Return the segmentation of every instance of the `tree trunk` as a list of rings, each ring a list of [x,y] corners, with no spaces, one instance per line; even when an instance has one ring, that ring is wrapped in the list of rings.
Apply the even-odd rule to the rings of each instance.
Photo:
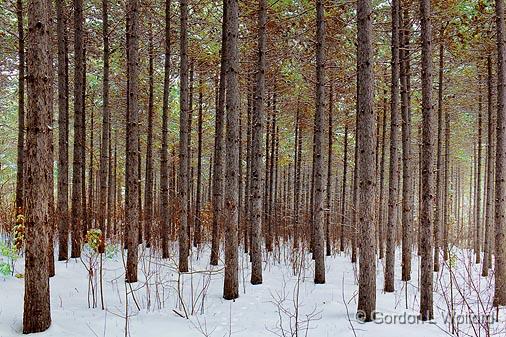
[[[160,166],[160,217],[161,227],[162,249],[162,258],[169,258],[169,249],[170,219],[171,215],[169,203],[169,182],[168,147],[168,130],[169,108],[170,84],[170,58],[171,54],[170,35],[170,12],[171,0],[166,0],[165,5],[165,49],[164,72],[163,98],[162,109],[162,140]]]
[[[72,240],[71,257],[76,258],[81,256],[81,245],[83,221],[84,212],[83,203],[84,196],[83,191],[84,181],[83,177],[84,167],[84,137],[85,127],[84,122],[85,120],[83,99],[84,93],[84,57],[83,34],[83,0],[74,0],[74,47],[75,59],[74,82],[74,139],[73,162],[72,187],[72,204],[71,208],[72,214]]]
[[[411,129],[411,114],[410,71],[410,65],[409,44],[411,27],[408,8],[406,2],[404,5],[402,19],[402,25],[403,31],[402,35],[401,61],[400,65],[401,81],[401,100],[402,122],[402,141],[403,155],[402,162],[403,166],[402,189],[402,281],[409,281],[411,278],[411,254],[413,234],[414,191],[413,166],[412,162]]]
[[[201,225],[201,196],[202,174],[202,154],[203,118],[203,89],[202,74],[203,73],[199,72],[199,98],[198,105],[199,103],[198,112],[198,125],[197,166],[196,198],[195,203],[195,210],[194,239],[194,246],[199,247],[201,243],[202,230]]]
[[[144,206],[144,236],[147,248],[151,247],[152,241],[152,225],[154,217],[153,192],[154,191],[153,184],[154,175],[153,168],[153,128],[154,110],[153,106],[154,94],[154,77],[153,70],[154,66],[153,33],[152,23],[151,20],[149,24],[148,51],[149,56],[148,67],[148,92],[148,117],[146,153],[145,181]]]
[[[330,236],[332,200],[332,162],[333,130],[333,84],[332,80],[330,84],[329,97],[328,127],[328,138],[327,169],[326,202],[326,209],[325,232],[326,252],[326,256],[331,256],[331,240]]]
[[[224,299],[230,300],[239,297],[238,270],[238,237],[237,233],[238,225],[238,196],[239,180],[237,169],[239,165],[239,111],[240,107],[239,86],[239,63],[238,46],[239,8],[237,0],[225,0],[227,2],[227,16],[224,18],[227,22],[227,65],[226,69],[227,87],[227,91],[226,104],[227,108],[226,129],[226,157],[225,176],[227,183],[227,188],[225,189],[224,210],[225,227],[227,234],[225,242],[225,267],[224,290],[223,295]]]
[[[66,22],[63,5],[65,4],[61,1],[56,1],[57,25],[58,55],[58,119],[59,137],[58,174],[58,181],[57,212],[59,220],[58,225],[59,248],[58,261],[68,260],[69,211],[68,198],[69,191],[68,172],[68,134],[69,130],[68,111],[68,52]]]
[[[398,109],[399,107],[399,6],[399,0],[393,0],[391,5],[392,27],[391,49],[392,53],[391,70],[391,111],[390,148],[389,181],[388,212],[386,243],[386,253],[384,289],[385,292],[394,292],[394,287],[395,252],[398,212],[398,197],[399,193],[398,189],[399,179],[399,154],[398,147],[400,118]]]
[[[506,221],[506,183],[505,176],[506,146],[506,118],[505,114],[506,96],[506,63],[506,52],[504,42],[505,29],[504,22],[504,4],[503,0],[496,0],[496,31],[498,60],[497,79],[497,124],[496,129],[497,135],[496,148],[496,172],[495,179],[496,183],[495,228],[495,284],[494,305],[499,306],[506,305]]]
[[[421,263],[420,310],[422,321],[431,320],[433,317],[433,270],[432,223],[433,189],[432,185],[433,175],[433,130],[432,126],[434,122],[432,106],[432,62],[431,33],[432,29],[430,20],[431,14],[430,0],[420,0],[420,4],[422,57],[421,63],[422,79],[422,175],[422,201],[420,213],[421,222],[420,229]]]
[[[137,0],[128,0],[127,5],[127,63],[128,85],[127,93],[128,97],[127,118],[126,153],[126,181],[125,224],[126,230],[128,255],[127,253],[126,281],[130,283],[137,282],[138,249],[139,223],[139,186],[138,182],[139,176],[139,157],[138,153],[139,149],[139,136],[138,121],[139,117],[138,104],[138,64],[139,60],[138,53],[138,11],[139,9]]]
[[[227,63],[227,22],[228,2],[225,0],[223,2],[223,10],[221,51],[220,80],[218,92],[218,103],[216,109],[214,147],[213,186],[213,215],[212,238],[212,243],[210,265],[218,265],[219,253],[220,230],[223,219],[222,218],[224,184],[223,180],[224,176],[224,142],[225,110],[226,75]]]
[[[492,254],[491,249],[491,244],[493,227],[494,181],[494,169],[495,149],[494,145],[495,131],[495,115],[492,100],[492,64],[491,55],[489,54],[487,58],[487,101],[488,123],[488,149],[487,154],[488,158],[487,163],[487,181],[485,213],[485,226],[484,249],[484,254],[482,270],[482,276],[488,276],[490,266],[489,262]]]
[[[24,212],[23,208],[24,188],[24,178],[23,176],[24,168],[25,118],[25,57],[24,37],[23,16],[23,0],[17,0],[16,3],[17,25],[18,29],[18,55],[19,59],[18,68],[18,128],[17,151],[17,169],[16,192],[16,214],[20,214]]]
[[[372,321],[376,305],[375,225],[375,177],[375,125],[376,117],[373,110],[373,97],[374,87],[372,58],[373,54],[372,40],[372,3],[367,0],[358,0],[357,7],[358,44],[357,53],[357,67],[358,71],[357,78],[357,135],[358,157],[357,182],[359,182],[358,189],[360,249],[358,308],[358,312],[364,321]]]
[[[317,285],[325,283],[324,236],[324,216],[323,201],[324,193],[322,144],[323,142],[323,112],[325,108],[324,85],[324,64],[325,60],[324,49],[324,40],[325,28],[323,4],[322,0],[316,0],[316,57],[316,107],[314,123],[314,147],[315,155],[313,156],[314,192],[313,208],[314,244],[313,254],[315,262],[315,270],[314,281]]]
[[[179,232],[179,272],[188,272],[188,252],[189,248],[188,241],[188,220],[189,188],[189,178],[188,180],[189,164],[188,158],[189,152],[189,126],[188,74],[188,0],[181,0],[180,5],[180,27],[181,31],[180,40],[180,129],[179,133],[180,137],[179,142],[179,212],[180,221]]]
[[[262,215],[264,174],[263,156],[264,152],[263,145],[264,121],[265,72],[266,68],[266,32],[267,10],[266,0],[259,0],[258,9],[258,40],[257,48],[258,52],[255,89],[253,107],[252,123],[251,164],[251,260],[252,264],[251,281],[253,285],[262,283],[262,256],[261,243]]]
[[[28,94],[26,163],[25,167],[26,181],[26,215],[25,283],[23,322],[23,333],[32,333],[44,331],[51,325],[50,306],[48,255],[48,231],[50,227],[50,208],[52,165],[52,134],[50,126],[52,122],[51,94],[52,66],[50,62],[50,19],[48,2],[40,0],[30,0],[28,4],[28,23],[29,31],[27,43],[27,61],[28,69],[27,86]]]
[[[106,226],[105,228],[107,205],[108,166],[109,158],[110,127],[109,123],[110,119],[109,100],[109,37],[108,8],[108,0],[102,0],[102,10],[103,58],[103,80],[102,97],[103,101],[102,110],[102,133],[99,170],[100,172],[100,179],[99,183],[100,189],[100,208],[98,217],[99,223],[99,227],[102,233],[102,238],[101,243],[99,246],[99,253],[105,253]]]

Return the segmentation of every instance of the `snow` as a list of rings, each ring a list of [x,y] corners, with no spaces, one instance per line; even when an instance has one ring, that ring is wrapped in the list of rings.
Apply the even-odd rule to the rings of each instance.
[[[383,293],[383,268],[381,260],[377,265],[377,309],[387,321],[396,314],[397,324],[374,322],[362,324],[355,318],[358,287],[356,281],[357,270],[346,253],[326,257],[326,284],[316,286],[313,282],[313,264],[308,253],[304,257],[300,274],[294,273],[293,265],[299,265],[301,254],[292,254],[287,244],[268,256],[264,253],[263,284],[252,286],[249,282],[250,273],[249,258],[246,254],[239,254],[240,297],[233,302],[222,299],[223,279],[223,264],[213,267],[209,266],[209,246],[200,251],[192,250],[190,267],[192,273],[183,275],[177,272],[176,256],[165,261],[148,249],[140,247],[139,282],[129,285],[124,283],[124,264],[121,252],[118,248],[114,257],[103,258],[103,269],[105,310],[101,310],[100,291],[97,291],[96,308],[88,308],[88,272],[85,266],[90,262],[88,249],[81,259],[72,259],[66,262],[56,262],[56,276],[50,279],[52,324],[49,330],[39,334],[46,337],[125,336],[125,326],[129,336],[242,336],[246,337],[267,336],[290,336],[295,324],[294,314],[297,302],[299,307],[298,336],[394,336],[427,337],[447,335],[450,326],[444,321],[448,314],[448,305],[444,298],[450,295],[448,265],[443,265],[443,272],[434,274],[435,289],[434,300],[435,320],[429,323],[419,321],[411,324],[401,324],[402,317],[412,320],[417,317],[419,304],[418,283],[418,257],[413,256],[413,278],[407,283],[408,309],[405,309],[406,283],[400,280],[400,262],[398,253],[396,263],[396,293]],[[487,279],[479,277],[479,265],[469,264],[470,254],[460,250],[455,253],[456,267],[453,289],[456,312],[487,312],[493,293],[492,275]],[[22,278],[0,278],[0,337],[21,336],[24,286]],[[498,335],[506,336],[504,315],[501,311],[500,320],[490,329]],[[473,336],[473,324],[463,324],[459,327]],[[17,261],[16,272],[23,272],[23,259]],[[127,296],[128,300],[128,321],[125,317]],[[98,282],[98,276],[94,275],[93,282]],[[297,284],[299,284],[299,295],[297,299]],[[455,284],[462,288],[459,293]],[[175,245],[171,251],[178,252]],[[294,262],[297,255],[299,262]]]

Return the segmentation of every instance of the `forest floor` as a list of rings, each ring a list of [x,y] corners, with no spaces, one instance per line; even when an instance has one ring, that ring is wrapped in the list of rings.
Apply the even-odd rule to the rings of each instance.
[[[233,302],[222,299],[223,275],[223,263],[215,267],[208,266],[209,248],[192,252],[190,267],[193,272],[183,275],[178,273],[175,259],[163,260],[148,249],[140,248],[139,282],[125,285],[123,257],[118,247],[110,247],[103,259],[103,297],[105,310],[101,310],[99,279],[99,258],[88,250],[83,251],[83,259],[72,259],[66,262],[56,262],[56,276],[51,279],[51,300],[52,326],[40,336],[66,337],[81,336],[140,336],[144,337],[173,336],[242,336],[246,337],[267,336],[403,336],[418,337],[444,336],[451,332],[450,310],[453,294],[454,322],[461,335],[486,335],[486,329],[491,335],[506,336],[505,310],[501,309],[499,322],[487,322],[479,318],[484,314],[496,315],[491,303],[493,291],[493,277],[480,278],[479,265],[469,264],[470,253],[458,250],[434,277],[434,320],[430,323],[417,321],[419,303],[418,278],[419,258],[413,257],[413,279],[407,283],[400,281],[400,260],[396,260],[399,267],[396,271],[396,293],[383,293],[383,264],[380,260],[377,265],[377,310],[381,313],[375,322],[363,324],[355,318],[357,302],[357,270],[347,254],[336,254],[326,258],[326,285],[313,284],[313,264],[309,255],[293,254],[285,245],[279,250],[264,258],[263,284],[254,286],[249,283],[250,272],[247,254],[240,255],[239,267],[240,297]],[[0,276],[0,337],[21,336],[24,282],[22,278]],[[23,273],[23,258],[16,262],[15,273]],[[90,284],[90,262],[93,272]]]

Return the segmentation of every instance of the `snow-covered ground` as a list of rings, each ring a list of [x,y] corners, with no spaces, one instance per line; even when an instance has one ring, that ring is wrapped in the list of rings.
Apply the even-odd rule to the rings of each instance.
[[[296,258],[287,247],[264,258],[263,284],[254,286],[249,284],[250,270],[247,255],[240,255],[240,297],[233,302],[222,299],[223,277],[223,263],[216,267],[209,267],[209,248],[205,247],[203,251],[193,251],[191,261],[191,273],[182,275],[177,272],[176,259],[162,260],[148,249],[140,248],[139,282],[129,285],[124,283],[124,266],[121,251],[111,252],[103,261],[103,295],[105,310],[101,310],[100,289],[96,290],[96,308],[93,308],[93,297],[89,288],[88,274],[89,256],[64,262],[56,262],[56,276],[51,279],[51,302],[52,322],[51,329],[39,335],[48,337],[99,336],[125,336],[126,326],[128,335],[138,337],[193,336],[295,336],[295,326],[298,326],[298,336],[395,336],[426,337],[447,335],[451,328],[448,309],[454,302],[455,323],[460,322],[459,329],[470,335],[486,336],[486,324],[469,323],[469,312],[475,318],[484,313],[496,312],[490,307],[493,289],[492,278],[479,278],[480,268],[466,262],[470,257],[467,252],[457,251],[448,264],[443,264],[443,272],[434,275],[435,289],[435,320],[431,323],[424,323],[416,320],[419,305],[418,282],[418,258],[413,256],[413,280],[407,283],[400,281],[400,260],[396,260],[396,293],[383,293],[383,266],[380,260],[377,265],[377,309],[381,314],[376,322],[361,324],[355,317],[357,297],[356,267],[351,263],[348,255],[336,255],[326,258],[326,285],[313,285],[313,264],[309,255]],[[0,278],[0,337],[21,336],[24,281],[14,277]],[[506,336],[505,317],[501,311],[499,322],[490,325],[491,335]],[[16,272],[23,272],[23,259],[17,261]],[[450,287],[449,266],[455,269]],[[93,276],[94,289],[98,288],[98,275]],[[302,262],[301,273],[294,271],[293,265],[299,266]],[[98,260],[93,262],[98,270]]]

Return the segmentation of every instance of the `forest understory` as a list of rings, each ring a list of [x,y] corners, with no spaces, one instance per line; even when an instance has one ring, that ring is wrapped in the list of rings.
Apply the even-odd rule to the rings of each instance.
[[[356,317],[354,309],[357,305],[357,266],[349,262],[350,252],[335,252],[326,258],[327,283],[316,286],[313,281],[314,267],[310,254],[291,248],[291,243],[281,244],[272,253],[263,252],[263,270],[266,282],[259,286],[250,285],[249,254],[240,254],[239,263],[240,297],[232,302],[222,298],[223,260],[216,266],[211,266],[208,260],[210,245],[190,251],[189,273],[179,273],[177,265],[177,243],[172,242],[170,259],[164,259],[152,249],[139,247],[139,281],[133,284],[125,283],[125,253],[116,245],[111,246],[104,255],[101,268],[99,255],[86,248],[81,258],[56,262],[56,275],[51,280],[51,308],[54,317],[52,327],[40,336],[189,336],[241,336],[245,337],[276,336],[401,336],[426,337],[450,335],[469,336],[502,336],[506,334],[506,312],[501,308],[498,316],[493,304],[493,275],[482,279],[480,268],[471,261],[475,258],[470,250],[452,249],[452,262],[443,265],[440,272],[434,274],[434,293],[435,319],[429,322],[421,321],[418,313],[419,303],[419,257],[413,256],[413,279],[407,282],[395,279],[395,293],[384,293],[383,288],[383,262],[378,260],[377,283],[377,317],[374,323],[366,324]],[[3,276],[0,303],[0,337],[18,336],[22,331],[22,304],[19,300],[23,292],[23,279]],[[25,261],[21,258],[15,262],[14,273],[23,271]],[[395,274],[400,275],[399,267]]]

